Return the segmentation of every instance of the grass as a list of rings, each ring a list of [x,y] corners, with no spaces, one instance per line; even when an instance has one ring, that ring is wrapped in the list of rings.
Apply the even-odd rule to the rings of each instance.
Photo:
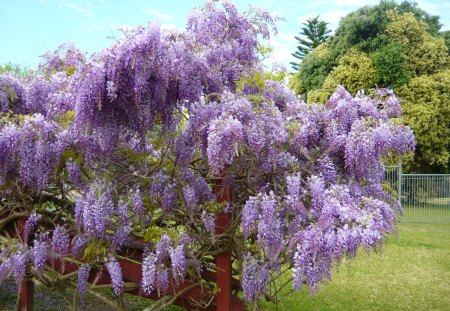
[[[332,273],[332,281],[319,286],[318,296],[309,296],[306,288],[300,292],[286,294],[278,306],[277,310],[415,310],[450,310],[450,222],[440,223],[400,223],[398,227],[400,237],[390,236],[381,254],[372,253],[368,255],[362,251],[354,261],[344,263]],[[275,310],[276,306],[262,301],[262,310]]]
[[[403,206],[403,216],[400,220],[404,222],[423,221],[450,221],[450,206]]]

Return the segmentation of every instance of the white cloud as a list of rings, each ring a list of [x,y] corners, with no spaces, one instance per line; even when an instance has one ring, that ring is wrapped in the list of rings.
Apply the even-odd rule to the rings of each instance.
[[[331,11],[323,13],[320,17],[322,20],[330,24],[330,25],[337,24],[341,19],[343,17],[349,13],[349,12],[342,10],[334,10],[336,11]]]
[[[333,4],[339,7],[362,7],[362,6],[375,4],[379,2],[378,0],[335,0],[337,1],[332,1],[332,5]]]
[[[164,31],[170,32],[174,32],[183,31],[174,24],[161,24],[161,30]]]
[[[339,10],[330,11],[321,13],[319,17],[319,20],[326,21],[324,22],[328,23],[328,28],[332,29],[332,30],[336,29],[341,18],[348,14],[351,11],[347,11],[338,9]],[[319,14],[315,15],[306,15],[297,17],[296,19],[299,24],[303,24],[304,23],[309,19],[317,17]]]
[[[271,55],[265,62],[267,64],[271,64],[280,63],[286,66],[286,67],[290,66],[289,62],[294,60],[291,54],[293,53],[292,48],[291,48],[286,44],[280,41],[275,39],[271,39],[270,41],[270,45],[273,49],[273,51]]]
[[[290,43],[294,43],[296,42],[295,35],[292,33],[287,33],[279,32],[277,37],[285,41]]]
[[[69,2],[67,5],[68,8],[75,11],[81,15],[85,17],[94,18],[94,15],[91,9],[89,8],[82,7],[72,2]]]
[[[149,8],[145,10],[147,11],[146,12],[162,20],[168,20],[172,19],[172,16],[162,13],[155,9]]]

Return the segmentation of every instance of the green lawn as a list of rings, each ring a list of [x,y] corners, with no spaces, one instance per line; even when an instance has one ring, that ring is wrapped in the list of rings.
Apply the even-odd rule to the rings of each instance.
[[[354,261],[346,262],[333,272],[332,281],[321,285],[317,296],[312,297],[308,295],[306,289],[301,292],[290,293],[285,296],[282,303],[278,305],[278,310],[450,310],[450,222],[432,223],[403,223],[398,224],[400,238],[391,235],[383,251],[379,254],[372,253],[368,255],[362,251]],[[275,306],[266,302],[262,302],[263,310],[276,310]]]
[[[405,222],[412,221],[450,221],[450,206],[439,206],[437,205],[433,206],[403,206],[403,217],[400,219]]]

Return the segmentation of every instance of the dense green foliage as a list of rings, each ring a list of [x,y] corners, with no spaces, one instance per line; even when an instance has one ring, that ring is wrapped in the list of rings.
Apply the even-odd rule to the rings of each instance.
[[[444,31],[440,33],[440,35],[443,39],[444,37],[444,41],[449,51],[449,55],[450,53],[450,30],[446,31]]]
[[[338,85],[346,85],[348,91],[355,95],[358,90],[371,88],[375,87],[373,83],[376,75],[374,66],[372,61],[366,53],[358,51],[357,49],[352,48],[341,58],[340,58],[338,66],[334,68],[325,80],[322,87],[324,92],[328,95],[331,95]]]
[[[396,87],[408,83],[410,79],[410,74],[406,68],[406,57],[401,46],[397,43],[393,42],[381,47],[378,51],[372,54],[372,60],[376,70],[375,84],[392,87]]]
[[[420,43],[436,45],[426,55],[438,50],[439,60],[442,52],[441,40],[437,39],[441,25],[438,16],[431,15],[417,7],[415,3],[403,2],[399,4],[392,1],[382,1],[376,6],[365,6],[349,14],[342,19],[334,35],[327,40],[327,53],[311,54],[310,57],[305,57],[299,68],[299,77],[303,86],[303,92],[320,89],[327,75],[338,65],[339,61],[351,48],[355,48],[376,58],[375,63],[377,71],[377,84],[383,82],[383,86],[389,86],[391,81],[398,75],[401,79],[397,83],[401,85],[408,82],[408,76],[405,72],[405,66],[397,66],[396,72],[386,78],[382,78],[386,71],[386,63],[405,58],[408,53],[401,48],[403,35],[417,36]],[[404,28],[402,33],[395,32],[397,25],[404,23],[403,13],[410,13],[406,16],[417,21],[414,30],[421,30],[412,32],[408,28]],[[386,32],[389,25],[393,23],[392,11],[396,12],[396,16],[401,19],[395,25],[390,27],[390,33]],[[437,63],[442,64],[442,60]]]
[[[306,56],[302,62],[297,75],[298,83],[291,82],[296,92],[305,96],[308,102],[326,102],[338,84],[342,85],[353,94],[362,89],[371,89],[377,87],[388,87],[399,93],[404,100],[403,109],[405,113],[404,121],[414,129],[418,143],[416,153],[406,165],[409,170],[417,172],[447,172],[449,168],[450,123],[447,110],[449,93],[449,89],[444,82],[448,76],[449,62],[450,31],[440,32],[441,25],[438,16],[431,15],[409,2],[396,3],[392,1],[382,1],[377,5],[363,7],[349,14],[342,19],[334,35]]]
[[[411,163],[407,163],[412,171],[439,172],[445,171],[449,167],[450,147],[450,130],[449,126],[450,122],[450,70],[446,70],[432,75],[424,75],[419,77],[413,78],[409,84],[399,89],[398,93],[403,99],[402,106],[405,122],[409,124],[414,131],[417,143],[416,151],[414,155],[414,161]]]
[[[301,86],[298,90],[300,94],[301,93],[307,93],[312,90],[320,89],[325,79],[329,72],[327,68],[331,68],[336,65],[337,65],[336,60],[332,51],[326,42],[315,49],[310,53],[306,56],[301,65],[300,69],[298,73],[298,79]]]
[[[436,36],[441,26],[438,16],[434,16],[429,14],[417,7],[415,3],[405,1],[399,4],[392,1],[381,1],[378,5],[372,6],[365,6],[349,14],[342,19],[337,30],[331,41],[332,48],[337,50],[339,56],[343,55],[350,47],[355,47],[369,53],[375,51],[380,47],[385,45],[385,38],[383,38],[383,33],[390,21],[387,12],[393,10],[397,10],[400,14],[410,12],[418,19],[423,21],[427,26],[427,32]]]
[[[307,19],[300,31],[299,36],[295,36],[295,38],[298,42],[297,51],[291,55],[300,60],[301,60],[313,49],[317,47],[328,39],[331,30],[327,29],[327,23],[323,21],[319,20],[319,16]],[[291,62],[292,66],[294,70],[299,70],[299,63],[295,62]]]
[[[404,50],[406,57],[406,67],[412,75],[432,74],[446,67],[448,63],[448,50],[443,39],[432,35],[427,32],[427,26],[425,22],[416,19],[412,13],[408,13],[400,14],[396,11],[388,11],[387,14],[391,21],[387,26],[385,31],[389,38],[400,45]]]

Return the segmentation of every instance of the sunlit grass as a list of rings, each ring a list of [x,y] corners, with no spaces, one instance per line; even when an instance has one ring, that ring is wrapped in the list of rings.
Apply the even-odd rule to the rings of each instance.
[[[357,258],[350,262],[346,262],[333,272],[331,281],[320,286],[317,296],[308,296],[306,287],[303,291],[284,296],[281,303],[277,306],[279,310],[450,310],[450,223],[402,223],[398,225],[400,237],[391,236],[382,252],[378,254],[361,252]],[[276,310],[276,306],[262,301],[262,310]]]
[[[403,206],[403,216],[400,220],[404,222],[417,221],[450,221],[450,206],[428,206],[424,207],[418,206]]]

